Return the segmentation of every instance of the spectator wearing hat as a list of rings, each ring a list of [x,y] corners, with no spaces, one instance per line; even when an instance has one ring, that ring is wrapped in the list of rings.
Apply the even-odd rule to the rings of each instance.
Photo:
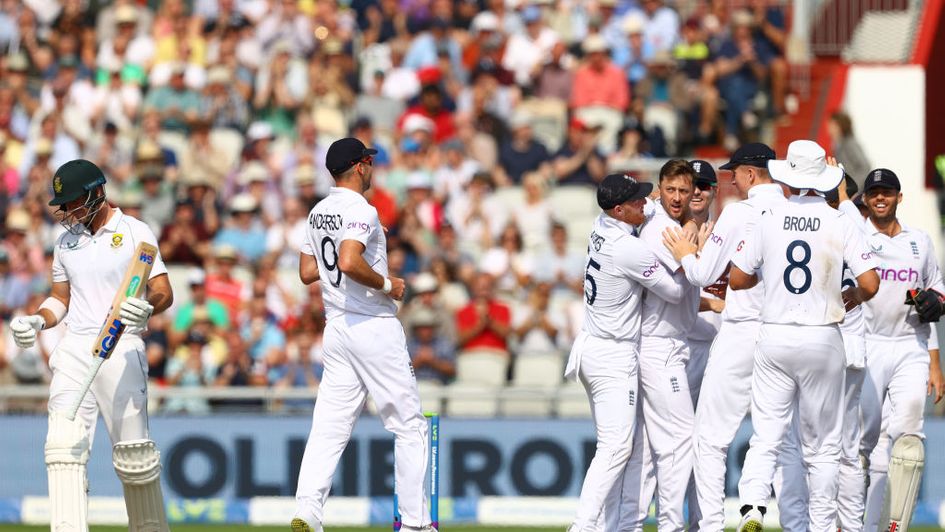
[[[164,168],[158,165],[148,165],[141,169],[138,176],[138,182],[142,195],[142,218],[156,234],[160,234],[161,229],[170,221],[174,213],[174,204],[173,187],[165,179]]]
[[[294,58],[291,45],[284,40],[273,45],[271,59],[258,70],[254,86],[255,90],[252,105],[256,116],[270,125],[276,135],[290,136],[294,131],[294,117],[305,96],[305,68],[303,63]]]
[[[154,15],[148,7],[136,5],[132,0],[118,0],[113,3],[104,7],[97,15],[95,23],[95,36],[100,43],[114,38],[118,30],[119,20],[136,22],[134,27],[136,34],[145,35],[150,34],[154,19]]]
[[[513,220],[503,226],[500,234],[493,244],[482,256],[479,262],[479,270],[491,274],[494,280],[496,291],[503,296],[510,298],[521,298],[526,287],[531,283],[535,268],[534,257],[525,251],[523,238],[519,229]]]
[[[535,95],[540,98],[546,98],[566,102],[570,99],[574,75],[573,65],[574,59],[568,52],[567,45],[559,41],[551,47],[550,54],[542,66],[535,85]]]
[[[61,116],[54,112],[46,114],[37,113],[39,125],[39,134],[26,143],[20,168],[20,175],[28,175],[31,167],[36,166],[42,166],[49,169],[51,178],[51,172],[66,162],[79,158],[81,153],[78,143],[61,127]]]
[[[224,361],[219,367],[213,385],[234,387],[263,386],[268,385],[265,374],[261,371],[263,366],[254,364],[253,358],[249,354],[246,344],[237,330],[230,330],[223,335],[227,346],[226,357]],[[251,408],[258,408],[262,406],[261,400],[231,400],[214,401],[219,406],[243,410]]]
[[[15,311],[21,308],[26,304],[30,291],[29,277],[17,274],[12,271],[10,263],[10,256],[6,249],[6,245],[0,251],[0,317],[5,321],[10,320],[13,316]],[[6,345],[13,345],[11,341]]]
[[[421,178],[432,182],[430,169],[425,164],[426,156],[423,145],[412,137],[404,137],[400,144],[400,161],[394,165],[384,178],[383,185],[384,189],[391,193],[397,199],[397,204],[402,206],[406,200],[406,193],[408,186],[408,181],[412,176],[416,184]]]
[[[295,56],[302,56],[307,55],[315,49],[314,34],[311,25],[311,19],[299,10],[299,3],[295,0],[280,0],[274,3],[274,9],[260,21],[256,31],[256,38],[265,49],[269,50],[278,43],[286,43],[290,52]]]
[[[590,35],[581,46],[585,55],[585,59],[582,65],[575,71],[573,87],[569,104],[573,110],[594,106],[600,106],[622,112],[626,111],[630,102],[630,91],[624,74],[619,67],[612,62],[608,55],[608,46],[604,38],[599,35]]]
[[[464,142],[458,138],[454,138],[442,145],[442,159],[443,163],[434,173],[434,195],[441,204],[445,204],[451,199],[465,194],[464,190],[475,172],[481,169],[479,163],[468,156]]]
[[[494,278],[489,273],[479,272],[473,279],[471,289],[471,301],[465,306],[459,310],[456,316],[457,344],[460,351],[459,356],[462,356],[462,351],[475,350],[490,350],[507,355],[509,351],[508,342],[511,331],[511,313],[507,306],[494,297]]]
[[[201,101],[199,93],[186,86],[184,77],[185,69],[183,64],[175,63],[171,68],[170,82],[166,85],[153,88],[148,92],[143,105],[144,109],[152,109],[158,112],[160,117],[160,125],[163,130],[185,133],[189,132],[189,124],[196,120],[200,112]]]
[[[294,193],[289,195],[289,197],[297,197],[306,213],[324,196],[319,195],[316,188],[316,182],[317,176],[316,169],[310,164],[304,163],[295,167],[291,175],[292,177],[291,181],[295,186]]]
[[[205,352],[208,348],[208,338],[197,332],[191,332],[184,340],[182,350],[183,354],[171,358],[167,363],[165,375],[167,385],[185,388],[202,388],[212,384],[215,378],[215,366],[208,367],[204,364]],[[210,413],[210,405],[206,398],[174,395],[167,399],[164,409],[166,413],[183,413],[191,415],[204,415]]]
[[[214,145],[210,139],[210,121],[205,118],[198,118],[192,123],[191,130],[186,147],[181,155],[181,172],[186,174],[196,171],[205,174],[215,187],[221,187],[235,162],[228,153]]]
[[[10,268],[12,274],[21,276],[28,280],[41,271],[45,264],[43,256],[43,246],[35,240],[36,235],[32,231],[32,220],[30,215],[24,208],[15,208],[8,211],[5,220],[5,228],[2,246],[8,257]]]
[[[176,181],[179,171],[178,157],[175,151],[161,142],[160,138],[162,134],[162,122],[161,113],[156,109],[143,109],[141,115],[141,125],[138,132],[134,159],[136,166],[144,166],[150,164],[159,164],[165,167],[165,174],[169,181]]]
[[[231,70],[227,67],[222,65],[216,65],[209,69],[207,75],[207,83],[203,91],[201,102],[201,116],[208,117],[213,128],[231,129],[241,133],[245,131],[250,119],[250,108],[242,93],[236,88]]]
[[[380,95],[388,99],[401,102],[406,102],[419,94],[421,87],[420,81],[415,70],[406,66],[403,61],[407,50],[407,45],[404,41],[396,40],[389,43],[390,61],[390,67],[383,75],[383,80],[380,91]]]
[[[665,5],[663,0],[642,0],[640,4],[645,21],[644,37],[653,47],[655,51],[672,50],[679,38],[680,21],[676,11]]]
[[[447,19],[440,17],[435,17],[427,23],[426,29],[413,36],[411,42],[404,59],[404,64],[408,67],[417,70],[438,65],[439,61],[438,57],[440,53],[445,53],[449,58],[449,64],[459,68],[461,63],[461,51],[459,43],[451,36],[450,23]]]
[[[626,44],[613,49],[612,56],[614,63],[620,66],[626,73],[626,78],[630,84],[631,90],[635,89],[636,84],[646,76],[646,64],[656,51],[651,43],[644,38],[645,21],[639,13],[634,12],[627,15],[622,19],[621,28],[626,37]]]
[[[525,32],[512,34],[508,40],[502,59],[502,66],[514,73],[516,84],[522,87],[531,87],[542,64],[550,54],[553,46],[559,39],[556,33],[546,25],[543,19],[541,8],[537,5],[528,5],[522,12],[522,19],[525,24]]]
[[[106,122],[102,132],[94,137],[85,147],[85,157],[99,166],[105,174],[109,176],[110,182],[115,180],[119,184],[126,184],[131,176],[133,171],[132,164],[133,158],[131,140],[119,135],[119,128],[113,122]]]
[[[546,251],[549,243],[548,238],[553,216],[553,208],[548,197],[549,189],[549,181],[536,170],[525,174],[521,184],[524,194],[524,202],[515,208],[511,214],[511,218],[521,232],[524,249],[533,256]]]
[[[189,200],[195,209],[195,221],[203,224],[209,234],[214,234],[220,226],[219,214],[221,210],[221,206],[217,198],[216,190],[212,187],[208,176],[198,168],[181,176],[179,181],[185,199]]]
[[[432,310],[424,308],[419,310],[413,314],[409,323],[411,333],[407,343],[407,348],[416,377],[418,381],[432,381],[445,384],[456,374],[455,359],[455,353],[452,342],[443,336],[438,327],[441,320]]]
[[[292,150],[285,157],[283,164],[283,191],[286,195],[290,195],[294,192],[293,188],[296,184],[294,179],[297,168],[304,165],[315,173],[312,182],[319,197],[327,196],[329,189],[335,184],[325,165],[327,148],[319,137],[319,132],[314,121],[310,115],[302,112],[296,122],[298,134]]]
[[[493,195],[493,183],[490,173],[482,171],[474,174],[463,196],[451,199],[447,207],[447,219],[456,233],[458,250],[473,257],[479,257],[485,249],[490,248],[494,240],[500,233],[506,222],[508,215],[506,210]]]
[[[243,302],[248,299],[249,292],[247,287],[233,275],[233,270],[238,261],[238,252],[236,248],[230,245],[217,245],[214,249],[213,260],[214,268],[213,272],[207,275],[205,284],[207,297],[218,300],[226,306],[232,321],[241,314]]]
[[[585,257],[584,253],[579,253],[569,248],[567,227],[562,223],[557,221],[552,223],[549,233],[551,245],[550,250],[540,256],[535,274],[536,278],[551,282],[554,291],[565,295],[579,294],[583,292]]]
[[[265,253],[266,235],[259,213],[259,204],[253,196],[245,192],[232,197],[228,205],[230,214],[230,218],[223,228],[217,233],[213,240],[214,246],[231,246],[236,250],[240,257],[249,262],[253,263],[260,259]]]
[[[321,353],[322,348],[323,320],[319,320],[315,331],[302,329],[291,332],[287,344],[286,354],[288,355],[286,363],[275,367],[268,368],[267,375],[270,385],[276,388],[288,388],[292,387],[316,389],[320,383],[324,369]],[[285,402],[285,408],[300,410],[307,410],[311,408],[311,400],[289,400]]]
[[[453,115],[444,106],[444,97],[440,88],[434,85],[426,85],[421,91],[419,104],[407,109],[399,122],[399,127],[403,132],[407,120],[412,115],[419,115],[432,120],[434,126],[432,134],[434,142],[438,144],[451,138],[456,134],[456,130]]]
[[[281,191],[276,181],[265,166],[260,161],[250,161],[243,168],[238,177],[239,184],[242,192],[251,196],[256,202],[260,209],[263,223],[267,227],[271,225],[282,216]]]
[[[161,230],[159,241],[160,254],[167,264],[184,264],[196,266],[202,265],[209,253],[209,242],[211,235],[207,230],[203,222],[198,220],[196,207],[190,199],[182,199],[177,202],[172,221]]]
[[[534,137],[532,126],[532,117],[522,112],[514,113],[509,122],[511,134],[507,142],[501,143],[499,147],[499,167],[497,171],[499,181],[519,185],[526,173],[537,172],[544,178],[550,178],[551,174],[550,154],[545,146]]]
[[[567,345],[566,338],[567,325],[564,313],[558,312],[552,312],[550,306],[553,284],[548,280],[538,282],[528,295],[527,303],[523,305],[518,305],[513,309],[512,318],[513,332],[517,342],[516,352],[520,354],[528,353],[535,354],[559,355]]]
[[[150,24],[151,20],[142,20],[142,11],[148,9],[138,7],[130,3],[123,3],[115,5],[113,13],[115,31],[112,36],[105,32],[106,38],[100,42],[96,63],[100,65],[104,62],[117,60],[144,68],[150,65],[155,53],[155,45],[148,28],[144,28],[139,22]]]
[[[309,209],[305,209],[299,198],[291,196],[285,198],[283,204],[283,216],[268,227],[266,235],[266,246],[267,254],[275,259],[279,268],[297,269],[299,262],[299,252],[305,240],[305,229],[307,225],[307,215]]]
[[[25,53],[19,52],[6,56],[4,78],[6,89],[10,91],[14,101],[13,111],[10,125],[11,131],[17,138],[26,138],[29,133],[29,126],[30,118],[35,112],[39,106],[39,98],[40,86],[29,76],[30,62]]]
[[[593,185],[599,182],[604,176],[606,171],[605,158],[597,149],[597,137],[601,128],[590,126],[578,118],[573,118],[570,122],[566,142],[558,151],[552,161],[552,167],[555,177],[560,185]]]
[[[498,16],[493,11],[481,11],[471,21],[470,30],[472,37],[463,49],[462,62],[465,70],[471,72],[478,66],[485,55],[486,49],[497,49],[500,53],[504,53],[505,40],[500,27],[501,23]]]
[[[227,328],[236,317],[234,314],[231,319],[230,309],[217,298],[209,296],[207,292],[207,275],[201,267],[192,267],[187,275],[187,280],[190,291],[190,300],[177,309],[171,329],[176,336],[172,338],[174,344],[188,332],[199,319],[205,319],[213,326],[222,330]]]
[[[246,344],[250,355],[258,364],[267,360],[276,351],[285,350],[286,340],[284,332],[279,328],[276,318],[267,308],[265,292],[255,292],[249,302],[247,315],[240,329],[242,337]]]

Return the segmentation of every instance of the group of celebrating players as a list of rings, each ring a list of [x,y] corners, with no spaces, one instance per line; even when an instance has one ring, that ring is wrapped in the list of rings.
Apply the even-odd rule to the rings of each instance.
[[[716,194],[716,173],[706,161],[670,160],[660,170],[658,190],[627,175],[607,175],[597,190],[600,213],[590,234],[585,279],[585,323],[571,350],[566,376],[580,379],[587,391],[597,432],[597,452],[588,469],[571,531],[640,531],[653,497],[657,497],[659,530],[685,530],[684,503],[688,499],[688,530],[723,531],[726,454],[738,428],[750,409],[753,433],[739,483],[740,531],[759,532],[774,488],[783,529],[793,531],[867,531],[907,529],[914,508],[924,462],[922,425],[926,393],[940,401],[945,391],[934,327],[945,309],[945,290],[929,235],[897,220],[902,188],[895,172],[880,168],[863,177],[863,192],[850,199],[858,185],[816,142],[801,140],[791,143],[785,160],[778,160],[770,147],[755,142],[741,147],[721,169],[729,171],[741,200],[726,206],[717,220],[709,221],[708,208]]]

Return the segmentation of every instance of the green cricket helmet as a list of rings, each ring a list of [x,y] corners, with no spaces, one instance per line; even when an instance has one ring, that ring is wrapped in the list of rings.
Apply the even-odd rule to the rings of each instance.
[[[96,188],[105,184],[106,180],[102,171],[96,164],[84,159],[77,159],[67,162],[59,167],[53,179],[53,188],[54,198],[49,202],[49,206],[59,206],[88,195]]]

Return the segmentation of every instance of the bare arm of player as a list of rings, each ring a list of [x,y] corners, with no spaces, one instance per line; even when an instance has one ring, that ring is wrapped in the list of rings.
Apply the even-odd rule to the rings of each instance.
[[[843,291],[842,295],[846,310],[849,310],[870,299],[875,295],[879,288],[880,279],[875,270],[869,270],[856,277],[857,286]]]
[[[365,247],[361,242],[354,240],[342,240],[338,260],[338,266],[341,272],[360,284],[379,290],[383,290],[385,283],[385,278],[373,270],[363,257]],[[389,295],[396,300],[403,300],[405,287],[405,280],[390,276],[391,288]]]
[[[945,376],[942,371],[940,360],[940,354],[939,349],[929,349],[930,359],[930,368],[927,395],[934,396],[934,403],[939,403],[945,395]]]
[[[756,274],[748,274],[733,264],[729,273],[729,288],[733,290],[744,290],[749,289],[757,285],[758,282],[758,278]]]
[[[715,313],[720,313],[724,310],[725,306],[725,301],[721,299],[716,299],[701,297],[700,300],[699,312],[707,311],[711,311]]]
[[[299,268],[299,276],[302,283],[306,285],[309,285],[319,280],[319,275],[317,261],[315,256],[304,253],[300,253]]]
[[[152,315],[159,314],[169,308],[173,302],[173,291],[167,274],[162,274],[149,279],[147,287],[147,301],[154,307]]]
[[[68,309],[70,301],[70,284],[67,280],[60,282],[53,282],[51,288],[50,297],[59,301]],[[45,322],[44,330],[57,326],[59,320],[51,310],[44,308],[40,308],[37,313],[42,316]]]

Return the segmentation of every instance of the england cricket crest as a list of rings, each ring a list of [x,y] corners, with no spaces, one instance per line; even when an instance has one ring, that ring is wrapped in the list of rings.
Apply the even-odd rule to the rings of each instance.
[[[112,236],[111,248],[116,248],[116,249],[122,246],[123,242],[123,234],[117,233]]]

